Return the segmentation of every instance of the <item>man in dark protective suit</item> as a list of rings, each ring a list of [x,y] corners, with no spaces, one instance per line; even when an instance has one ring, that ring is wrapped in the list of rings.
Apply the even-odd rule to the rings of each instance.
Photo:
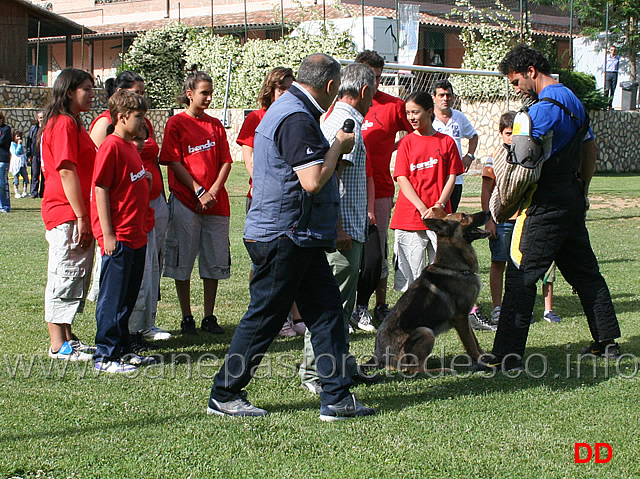
[[[550,76],[551,70],[549,63],[541,53],[525,45],[518,45],[507,54],[499,66],[500,71],[508,77],[516,92],[538,101],[528,108],[531,125],[530,132],[524,123],[520,132],[515,124],[511,153],[518,163],[544,161],[538,183],[527,191],[514,229],[511,247],[511,260],[507,269],[504,298],[491,358],[486,362],[490,367],[505,370],[521,369],[536,292],[536,283],[544,274],[554,260],[565,278],[575,289],[581,301],[594,343],[582,349],[581,353],[607,357],[618,357],[621,351],[615,340],[621,334],[607,285],[599,270],[598,262],[592,250],[585,222],[585,213],[589,205],[587,197],[589,184],[595,169],[597,146],[589,126],[589,120],[582,104],[570,90]]]

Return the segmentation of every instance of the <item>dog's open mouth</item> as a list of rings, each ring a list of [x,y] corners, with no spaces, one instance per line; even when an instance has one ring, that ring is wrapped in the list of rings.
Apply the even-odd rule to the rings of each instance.
[[[467,228],[464,232],[464,236],[467,241],[471,243],[476,240],[486,238],[490,236],[490,234],[487,230],[476,227],[471,228]]]

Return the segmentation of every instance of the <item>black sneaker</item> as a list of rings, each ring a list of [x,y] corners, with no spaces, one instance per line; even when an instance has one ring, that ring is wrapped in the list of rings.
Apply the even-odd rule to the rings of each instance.
[[[224,334],[224,329],[218,324],[216,315],[212,315],[205,317],[202,321],[201,325],[201,329],[206,332],[213,334]]]
[[[188,315],[183,317],[180,328],[181,328],[181,334],[186,335],[197,335],[196,325],[194,319],[192,315]]]
[[[131,336],[129,347],[130,351],[134,353],[138,353],[145,352],[151,350],[158,349],[158,346],[157,346],[146,339],[141,332],[137,332]]]
[[[375,320],[380,323],[384,322],[384,321],[387,317],[391,311],[386,303],[380,303],[375,306],[375,307],[373,311],[373,315]]]
[[[513,371],[523,371],[524,367],[521,359],[518,358],[511,355],[505,358],[498,357],[491,354],[485,354],[477,364],[477,369],[480,371],[500,371],[504,372]]]
[[[612,359],[618,359],[621,355],[620,348],[619,344],[615,342],[611,342],[605,345],[599,342],[595,341],[586,347],[581,349],[580,354],[585,355],[593,355],[605,358]]]
[[[357,417],[369,416],[376,415],[376,410],[375,409],[363,406],[356,398],[354,394],[351,393],[343,399],[333,404],[327,405],[322,405],[320,409],[320,420],[328,422],[350,419]]]
[[[235,399],[225,402],[218,401],[210,397],[207,412],[208,415],[235,416],[242,417],[246,416],[253,417],[267,416],[268,412],[265,410],[254,406],[246,399],[247,395],[246,391],[241,391]]]

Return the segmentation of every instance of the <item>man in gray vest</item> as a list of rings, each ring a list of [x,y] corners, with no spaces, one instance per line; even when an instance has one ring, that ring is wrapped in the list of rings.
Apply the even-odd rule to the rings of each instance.
[[[298,72],[298,81],[270,107],[256,131],[254,146],[253,202],[245,223],[244,242],[256,269],[250,285],[251,300],[247,312],[238,325],[222,368],[214,379],[207,413],[234,416],[266,416],[268,411],[251,405],[242,389],[247,385],[272,341],[278,334],[294,301],[298,306],[305,324],[311,333],[319,379],[322,386],[320,416],[324,422],[376,414],[375,410],[361,405],[349,390],[352,380],[345,367],[348,355],[343,319],[341,296],[324,251],[336,247],[339,200],[338,182],[335,173],[337,163],[341,155],[350,153],[354,144],[354,134],[339,131],[332,145],[327,142],[319,126],[319,118],[331,104],[340,86],[340,65],[329,55],[315,54],[304,59]]]

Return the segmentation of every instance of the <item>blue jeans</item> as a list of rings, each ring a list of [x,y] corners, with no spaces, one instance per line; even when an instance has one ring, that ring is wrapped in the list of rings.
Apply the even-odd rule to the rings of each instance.
[[[348,395],[352,377],[344,370],[348,354],[343,317],[341,295],[322,248],[303,248],[295,245],[286,235],[269,242],[245,241],[245,245],[255,266],[254,276],[250,284],[251,299],[246,313],[237,327],[224,363],[214,380],[211,397],[222,402],[232,401],[249,382],[272,341],[278,334],[295,299],[305,324],[312,334],[312,343],[316,358],[318,375],[323,388],[320,398],[322,404],[333,404]]]
[[[112,361],[119,360],[121,356],[129,352],[129,333],[128,322],[135,305],[140,288],[144,271],[146,251],[146,245],[138,249],[133,249],[118,241],[112,256],[103,255],[100,279],[100,288],[96,308],[97,331],[95,340],[96,351],[93,357],[97,361]]]
[[[10,196],[8,175],[9,167],[9,162],[0,162],[0,210],[6,212],[10,212]]]

